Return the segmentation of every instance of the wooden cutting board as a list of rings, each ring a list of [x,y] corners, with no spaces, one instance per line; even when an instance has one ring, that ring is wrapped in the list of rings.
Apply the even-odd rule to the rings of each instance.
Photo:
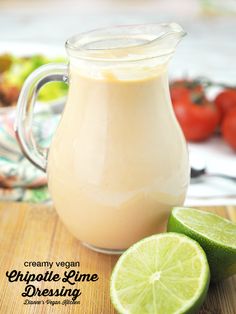
[[[109,281],[111,272],[114,265],[117,260],[117,256],[110,256],[101,254],[91,251],[80,244],[66,229],[60,221],[54,209],[50,207],[39,205],[34,205],[23,203],[0,203],[0,314],[43,313],[115,314],[115,312],[109,298]],[[6,271],[16,270],[25,273],[28,271],[35,274],[44,273],[48,269],[45,267],[28,267],[28,262],[49,262],[54,262],[51,270],[63,277],[64,272],[73,270],[78,271],[84,274],[97,274],[99,278],[97,281],[81,282],[77,282],[74,286],[64,282],[65,288],[80,289],[81,294],[78,298],[81,304],[70,304],[66,305],[60,304],[46,304],[47,300],[55,301],[67,299],[71,299],[71,297],[58,297],[52,296],[30,297],[23,297],[22,294],[27,284],[23,281],[9,282],[6,276]],[[236,313],[236,275],[216,285],[211,285],[209,291],[208,296],[203,307],[200,312],[202,314],[232,314]],[[228,206],[226,207],[209,207],[204,209],[215,212],[236,222],[236,207]],[[48,282],[40,281],[33,284],[41,290],[46,289],[57,289],[63,286],[63,282]],[[56,262],[79,262],[81,266],[67,269],[61,265],[56,267]],[[24,304],[24,299],[33,300],[44,301],[44,304]]]

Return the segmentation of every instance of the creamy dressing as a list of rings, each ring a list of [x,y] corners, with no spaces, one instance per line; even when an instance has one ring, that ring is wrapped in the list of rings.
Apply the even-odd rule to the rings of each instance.
[[[80,240],[96,247],[110,249],[125,249],[135,242],[146,236],[162,231],[165,227],[166,220],[172,206],[181,206],[184,201],[189,178],[189,169],[186,145],[184,138],[175,118],[169,96],[166,66],[154,71],[143,70],[144,75],[137,75],[138,79],[132,78],[120,79],[117,74],[107,70],[102,72],[99,79],[90,74],[86,75],[76,67],[71,67],[69,93],[67,103],[60,123],[50,148],[48,166],[49,189],[56,208],[62,220],[71,232]]]

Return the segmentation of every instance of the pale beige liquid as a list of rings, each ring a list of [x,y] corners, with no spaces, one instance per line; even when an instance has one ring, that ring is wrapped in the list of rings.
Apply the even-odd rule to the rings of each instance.
[[[71,70],[69,95],[66,108],[50,149],[48,169],[49,179],[49,189],[56,208],[62,220],[73,234],[82,241],[101,248],[116,249],[124,249],[144,237],[165,229],[165,222],[172,206],[183,204],[188,183],[189,173],[186,144],[175,118],[169,98],[167,76],[164,70],[157,75],[136,80],[119,80],[108,74],[102,79],[82,76],[77,70]]]

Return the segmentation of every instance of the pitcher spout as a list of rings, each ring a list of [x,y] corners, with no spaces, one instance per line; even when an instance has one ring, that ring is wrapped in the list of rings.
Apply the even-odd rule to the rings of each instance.
[[[186,34],[186,33],[180,25],[176,23],[168,23],[163,24],[157,24],[153,27],[156,28],[156,38],[149,44],[155,48],[157,56],[171,55],[174,53],[177,46],[182,39]]]

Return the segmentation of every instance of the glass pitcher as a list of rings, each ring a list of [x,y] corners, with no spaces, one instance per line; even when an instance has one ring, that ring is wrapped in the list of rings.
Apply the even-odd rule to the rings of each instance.
[[[16,136],[25,155],[34,165],[47,172],[49,191],[56,209],[61,219],[71,232],[88,247],[101,252],[118,254],[140,239],[164,230],[168,214],[173,206],[181,206],[184,201],[189,180],[189,168],[186,144],[172,108],[169,92],[167,67],[178,43],[185,33],[177,23],[124,26],[96,30],[73,37],[66,42],[66,49],[69,56],[69,66],[62,64],[51,64],[43,66],[31,74],[25,82],[19,98],[15,126]],[[68,98],[66,105],[49,150],[41,148],[35,141],[31,130],[33,108],[38,91],[45,83],[56,80],[68,82],[69,86]]]

